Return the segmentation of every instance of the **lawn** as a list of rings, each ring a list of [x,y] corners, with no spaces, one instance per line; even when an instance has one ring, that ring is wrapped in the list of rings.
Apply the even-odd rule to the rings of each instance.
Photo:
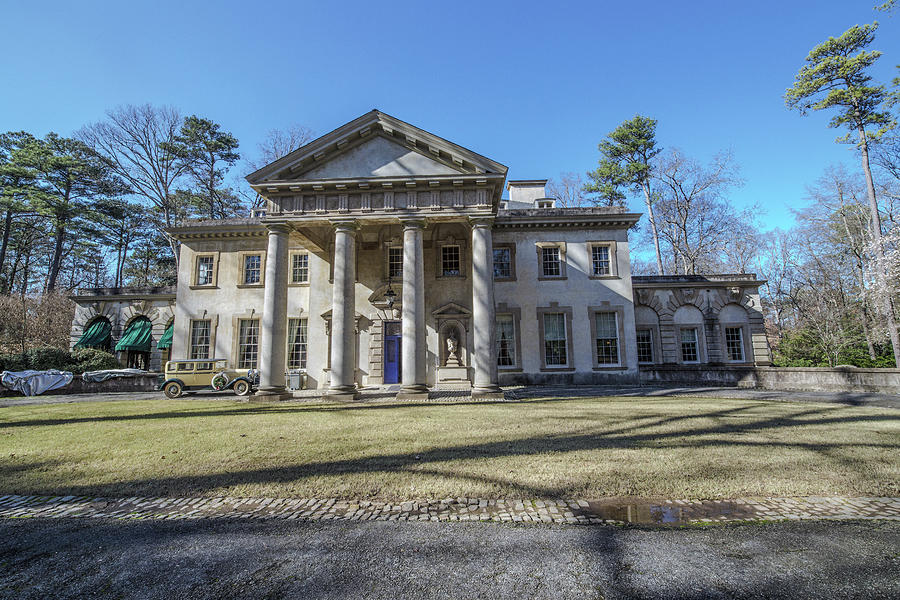
[[[229,400],[171,400],[25,406],[0,409],[0,494],[87,495],[342,497],[392,500],[452,497],[613,497],[730,498],[743,496],[840,495],[900,496],[900,411],[883,408],[728,399],[614,398],[541,399],[512,403],[399,404],[394,402],[347,405],[315,403],[239,404]]]

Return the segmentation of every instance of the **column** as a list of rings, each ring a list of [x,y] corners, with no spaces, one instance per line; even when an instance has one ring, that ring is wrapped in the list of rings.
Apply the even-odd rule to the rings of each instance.
[[[502,397],[503,393],[498,384],[498,373],[495,352],[495,310],[493,280],[493,267],[492,218],[472,218],[471,222],[472,226],[472,245],[473,279],[472,287],[474,344],[474,379],[472,394],[473,398]]]
[[[331,369],[330,386],[325,395],[352,400],[357,396],[355,381],[355,315],[356,241],[357,223],[353,221],[339,221],[334,223],[335,231],[333,292],[331,335]]]
[[[424,289],[423,240],[424,220],[403,220],[403,270],[402,301],[402,335],[401,390],[396,397],[404,399],[427,398],[426,371],[425,312]]]
[[[288,244],[289,226],[281,224],[268,225],[268,247],[266,259],[264,298],[261,317],[259,358],[260,382],[256,396],[289,396],[285,385],[287,310]],[[236,330],[233,335],[239,334]]]

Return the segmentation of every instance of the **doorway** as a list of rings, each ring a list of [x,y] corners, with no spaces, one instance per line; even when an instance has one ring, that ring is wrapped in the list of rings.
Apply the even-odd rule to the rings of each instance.
[[[383,376],[383,380],[384,384],[395,384],[400,383],[401,373],[401,349],[402,341],[400,321],[384,321]]]

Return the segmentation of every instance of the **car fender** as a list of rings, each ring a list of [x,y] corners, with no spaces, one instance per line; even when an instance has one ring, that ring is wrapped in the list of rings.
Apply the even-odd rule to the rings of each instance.
[[[239,381],[245,381],[253,388],[254,384],[248,377],[242,376],[237,376],[233,380],[229,382],[225,389],[233,389],[234,385]]]
[[[164,381],[158,386],[157,390],[163,390],[168,383],[175,382],[181,385],[183,389],[188,389],[182,379],[176,378],[169,378]]]

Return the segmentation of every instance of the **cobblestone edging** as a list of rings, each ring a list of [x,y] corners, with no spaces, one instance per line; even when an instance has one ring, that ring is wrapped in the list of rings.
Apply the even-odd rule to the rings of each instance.
[[[718,501],[668,500],[656,503],[606,500],[549,500],[450,498],[439,500],[411,501],[396,503],[331,499],[223,498],[182,498],[146,497],[112,498],[73,496],[40,496],[0,495],[0,518],[47,518],[98,517],[128,519],[290,519],[312,521],[339,519],[353,521],[373,520],[388,521],[501,521],[534,523],[613,524],[633,523],[671,525],[712,522],[817,519],[877,519],[900,520],[900,498],[880,497],[847,498],[841,497],[751,498]]]

